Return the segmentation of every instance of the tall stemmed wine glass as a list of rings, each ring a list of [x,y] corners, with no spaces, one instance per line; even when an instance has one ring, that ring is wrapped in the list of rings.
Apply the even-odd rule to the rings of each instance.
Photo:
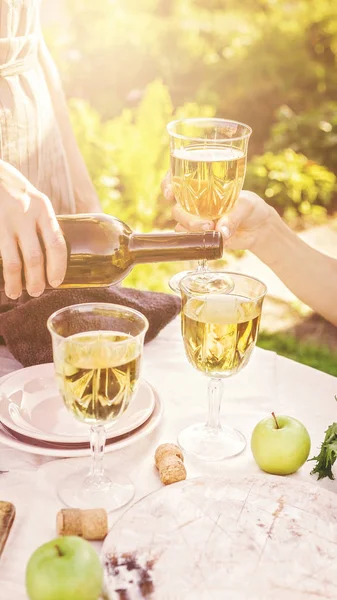
[[[192,215],[198,216],[209,221],[216,221],[223,215],[231,210],[237,200],[243,185],[246,169],[248,143],[252,130],[249,126],[239,122],[225,119],[211,118],[192,118],[174,121],[168,124],[167,128],[170,138],[171,171],[173,191],[176,199],[182,208]],[[171,277],[170,286],[173,291],[180,293],[179,282],[187,272],[183,272]],[[219,273],[218,279],[223,281],[223,290],[230,289],[231,285],[224,273]],[[199,265],[200,277],[207,268],[206,261],[201,261]]]
[[[85,508],[104,508],[110,511],[121,507],[131,500],[134,494],[134,486],[124,474],[113,473],[110,477],[103,467],[103,460],[106,435],[104,426],[118,419],[126,410],[133,398],[138,384],[144,339],[148,326],[148,321],[140,312],[124,306],[102,303],[89,303],[70,306],[56,311],[48,320],[47,325],[52,337],[54,364],[57,383],[67,409],[79,420],[88,424],[92,454],[92,462],[89,472],[85,469],[70,475],[61,482],[58,491],[61,500],[70,507]]]
[[[182,334],[187,358],[194,368],[206,375],[209,379],[208,390],[208,417],[206,423],[192,424],[180,432],[178,439],[180,446],[187,452],[199,458],[212,461],[224,459],[240,454],[246,446],[246,440],[242,433],[221,423],[220,412],[225,379],[238,373],[248,362],[255,346],[258,333],[263,301],[267,290],[262,282],[252,277],[237,273],[228,273],[234,287],[230,292],[224,294],[210,289],[204,294],[195,291],[195,283],[198,273],[193,273],[184,277],[180,283],[182,302]],[[218,274],[210,271],[204,274],[205,279]]]

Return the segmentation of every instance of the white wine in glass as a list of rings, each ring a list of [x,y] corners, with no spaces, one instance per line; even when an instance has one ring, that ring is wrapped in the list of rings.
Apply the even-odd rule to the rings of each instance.
[[[243,150],[232,147],[218,147],[210,144],[206,147],[196,145],[174,150],[171,157],[172,184],[176,200],[186,212],[210,220],[215,221],[232,209],[242,188],[246,169],[246,155]]]
[[[106,423],[119,417],[128,407],[138,382],[140,369],[141,349],[135,339],[131,336],[122,332],[98,331],[94,331],[86,333],[79,333],[66,338],[62,346],[55,355],[55,371],[58,384],[66,405],[76,418],[90,424]]]
[[[219,294],[209,294],[202,299],[196,298],[189,299],[182,310],[182,331],[186,354],[192,365],[198,370],[208,375],[213,376],[227,377],[234,374],[242,368],[248,361],[256,341],[261,314],[260,308],[248,298],[232,294],[225,295]]]
[[[171,168],[172,185],[174,194],[177,201],[184,210],[191,214],[210,221],[216,221],[222,216],[232,210],[238,198],[243,186],[246,169],[248,143],[252,130],[248,125],[235,121],[213,118],[197,118],[171,122],[167,127],[170,138]],[[173,291],[179,292],[179,282],[186,272],[175,275],[170,281],[170,286]],[[223,292],[231,290],[231,283],[223,273],[220,278],[223,282]],[[202,273],[207,267],[204,259],[199,265],[198,270]]]
[[[257,339],[263,302],[266,292],[266,287],[260,280],[238,273],[227,273],[233,284],[232,291],[224,294],[210,288],[203,294],[196,290],[195,281],[199,276],[197,272],[184,276],[180,283],[182,300],[182,311],[181,315],[182,333],[187,358],[194,368],[209,377],[208,394],[209,411],[206,423],[197,423],[189,426],[180,433],[178,438],[180,446],[187,452],[199,458],[212,461],[228,458],[241,453],[247,444],[242,433],[221,423],[220,412],[223,390],[223,380],[238,373],[249,361]],[[207,271],[204,275],[204,279],[217,277],[217,272]]]

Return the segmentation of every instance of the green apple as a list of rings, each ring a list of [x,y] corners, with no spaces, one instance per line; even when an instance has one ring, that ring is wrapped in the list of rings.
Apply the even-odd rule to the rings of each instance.
[[[307,460],[310,450],[311,443],[309,433],[303,424],[296,419],[289,416],[276,416],[272,412],[272,416],[264,419],[257,424],[253,431],[251,439],[251,449],[254,457],[258,465],[262,470],[272,474],[281,475],[287,475],[296,472]]]
[[[30,600],[97,600],[101,592],[103,577],[102,569],[99,557],[97,553],[90,543],[78,537],[72,536],[65,536],[53,540],[39,547],[32,555],[28,563],[26,571],[26,582],[27,592]]]

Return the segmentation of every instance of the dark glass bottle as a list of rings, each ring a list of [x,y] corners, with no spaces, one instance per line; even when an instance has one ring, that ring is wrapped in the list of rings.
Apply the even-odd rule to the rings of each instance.
[[[58,220],[66,240],[68,251],[68,265],[64,281],[60,287],[66,288],[83,287],[96,287],[107,286],[122,281],[136,264],[143,263],[194,260],[206,259],[211,260],[221,258],[223,249],[221,233],[212,231],[203,233],[148,233],[142,234],[134,233],[126,224],[115,218],[105,214],[59,215]],[[4,283],[1,257],[0,260],[0,290],[4,290]]]

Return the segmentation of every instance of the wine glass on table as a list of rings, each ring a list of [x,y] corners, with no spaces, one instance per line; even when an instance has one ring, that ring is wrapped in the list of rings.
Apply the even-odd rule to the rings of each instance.
[[[90,470],[83,469],[65,478],[59,485],[58,492],[61,499],[67,506],[81,508],[104,508],[109,511],[119,508],[131,500],[134,494],[134,486],[125,475],[115,473],[110,476],[103,468],[103,460],[106,436],[105,425],[115,421],[125,412],[133,398],[137,389],[145,334],[148,328],[148,321],[140,312],[124,306],[102,303],[89,303],[70,306],[59,310],[50,316],[47,325],[52,338],[54,365],[57,383],[62,397],[67,408],[76,419],[88,424],[92,457]]]
[[[198,216],[209,221],[216,221],[226,213],[232,210],[243,186],[246,168],[248,143],[252,130],[248,125],[235,121],[217,118],[192,118],[170,122],[167,127],[170,139],[171,173],[173,191],[177,202],[183,209],[192,215]],[[218,290],[225,292],[231,289],[232,283],[224,272],[218,272],[216,285]],[[172,290],[179,293],[180,289],[179,285],[180,281],[188,272],[174,274],[169,283]],[[207,268],[207,264],[205,260],[198,263],[199,278],[195,281],[195,285],[203,284],[203,275]]]
[[[267,290],[265,285],[257,279],[240,273],[228,273],[234,287],[226,294],[208,290],[204,295],[195,291],[195,279],[199,274],[194,272],[185,276],[180,283],[182,302],[181,322],[183,339],[187,358],[194,368],[206,375],[209,379],[208,388],[208,415],[206,423],[192,424],[180,432],[178,440],[183,450],[201,459],[214,461],[232,457],[241,453],[247,444],[242,433],[221,423],[220,412],[225,379],[238,373],[248,362],[255,346],[258,333],[263,301]],[[207,271],[203,274],[206,279],[218,273]]]

